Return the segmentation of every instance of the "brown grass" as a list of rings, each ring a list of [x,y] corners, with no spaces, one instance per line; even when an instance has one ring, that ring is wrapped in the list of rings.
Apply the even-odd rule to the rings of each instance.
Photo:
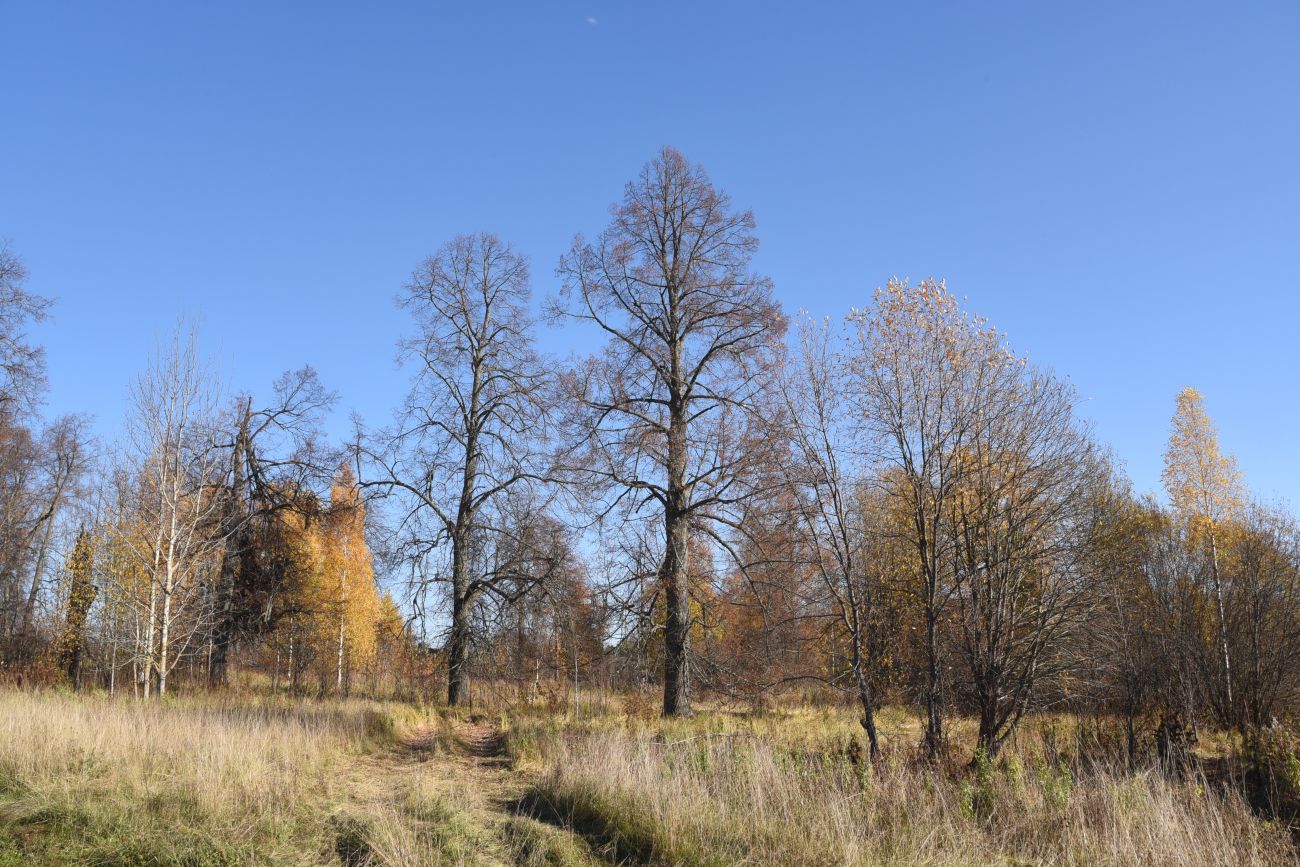
[[[360,700],[316,702],[203,696],[160,704],[63,694],[0,692],[0,867],[21,864],[528,864],[1137,864],[1216,865],[1297,863],[1286,828],[1258,819],[1230,789],[1148,770],[1131,773],[1105,761],[1083,761],[1081,726],[1067,717],[1038,719],[998,763],[969,763],[969,754],[937,768],[916,759],[916,718],[895,708],[881,715],[887,755],[876,764],[865,761],[860,729],[849,711],[825,707],[796,707],[755,714],[716,709],[684,721],[660,722],[633,700],[612,696],[582,706],[577,720],[556,709],[516,706],[484,716]],[[969,723],[957,723],[954,738],[965,742]]]
[[[1237,794],[1209,788],[1201,778],[1173,779],[1152,769],[1131,773],[1118,767],[1044,758],[1044,752],[1030,735],[999,762],[956,763],[940,770],[917,760],[903,719],[894,720],[895,741],[878,764],[866,762],[856,727],[848,715],[817,708],[748,719],[704,713],[690,722],[648,723],[633,718],[592,720],[576,738],[572,729],[539,721],[511,733],[522,755],[542,770],[524,804],[537,814],[581,830],[616,858],[652,863],[694,865],[737,864],[1165,864],[1188,865],[1294,864],[1297,858],[1285,829],[1256,818]]]

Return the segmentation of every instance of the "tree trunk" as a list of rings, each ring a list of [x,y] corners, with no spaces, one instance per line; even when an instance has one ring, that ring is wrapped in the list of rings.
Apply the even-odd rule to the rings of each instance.
[[[1001,743],[996,739],[996,703],[994,698],[988,695],[980,695],[979,726],[977,734],[977,755],[982,751],[985,758],[991,760],[995,757]]]
[[[337,657],[336,690],[340,695],[343,689],[344,679],[345,645],[346,603],[345,589],[346,585],[346,570],[341,575],[341,603],[340,608],[337,641]]]
[[[150,698],[152,689],[154,671],[156,663],[156,639],[158,628],[158,599],[160,590],[156,574],[156,556],[155,559],[155,572],[150,581],[149,603],[143,658],[144,665],[141,674],[143,696],[146,700]]]
[[[1218,548],[1215,528],[1212,524],[1209,529],[1209,538],[1211,554],[1211,571],[1216,603],[1221,659],[1223,673],[1226,704],[1224,708],[1225,722],[1230,725],[1239,723],[1239,716],[1236,712],[1233,694],[1231,666],[1226,621],[1225,606],[1220,578]]]
[[[870,758],[875,759],[879,754],[879,739],[874,717],[874,697],[866,670],[869,661],[874,664],[876,656],[873,651],[874,645],[869,645],[868,659],[864,659],[862,648],[864,641],[873,641],[868,631],[870,627],[870,615],[864,612],[864,606],[869,604],[869,593],[864,586],[861,600],[855,587],[852,576],[854,567],[850,558],[846,558],[847,562],[844,572],[847,577],[845,588],[849,609],[847,613],[851,644],[851,668],[863,713],[860,722],[868,737]]]
[[[879,743],[878,734],[874,718],[874,699],[869,682],[865,673],[860,644],[860,635],[853,636],[852,666],[858,693],[863,712],[860,722],[867,735],[869,744],[869,755],[873,760],[879,756]],[[857,626],[861,625],[859,620]]]
[[[297,695],[298,691],[298,670],[296,666],[295,653],[295,624],[291,621],[290,626],[290,630],[287,665],[287,674],[289,682],[289,689],[290,695]]]
[[[225,686],[229,679],[228,660],[236,629],[235,592],[247,539],[244,530],[247,519],[247,507],[245,501],[245,464],[247,457],[249,415],[252,407],[246,402],[235,440],[232,457],[232,477],[231,494],[223,530],[226,540],[218,582],[217,613],[212,632],[212,650],[209,678],[210,686]]]
[[[453,564],[452,568],[453,600],[452,623],[446,648],[448,671],[448,686],[447,701],[449,706],[457,706],[469,702],[469,681],[468,660],[471,632],[470,615],[471,603],[469,585],[467,541],[458,536],[453,542]]]
[[[869,692],[864,685],[859,685],[859,698],[864,712],[860,722],[866,733],[868,740],[870,757],[875,760],[879,755],[879,738],[874,716],[874,702]]]
[[[120,621],[120,615],[119,604],[115,596],[113,605],[111,622],[113,623],[111,635],[108,690],[110,696],[115,694]]]
[[[664,697],[662,713],[666,716],[690,716],[688,681],[690,620],[689,595],[689,518],[690,493],[686,484],[688,457],[688,409],[683,376],[684,348],[682,340],[672,340],[670,344],[672,380],[668,411],[669,423],[667,438],[667,481],[665,511],[665,551],[660,573],[666,600]],[[674,335],[676,331],[676,306],[674,302],[670,312]]]
[[[458,593],[453,603],[453,612],[452,625],[447,645],[448,685],[447,701],[449,706],[458,706],[469,701],[468,648],[469,625],[468,607]]]
[[[665,716],[685,716],[691,713],[688,690],[688,660],[690,621],[688,575],[688,541],[689,527],[687,516],[679,510],[679,504],[670,504],[665,516],[666,548],[661,573],[666,602],[664,694],[663,712]]]
[[[55,498],[55,502],[46,518],[32,581],[23,611],[20,630],[20,635],[26,635],[31,627],[38,595],[43,579],[44,572],[48,558],[48,551],[54,524],[53,512],[57,509],[57,504],[61,494],[61,487]]]
[[[936,758],[942,750],[943,741],[942,720],[939,691],[939,669],[937,635],[937,614],[933,590],[930,590],[925,612],[926,626],[927,670],[926,696],[927,726],[925,736],[925,744],[930,758]]]
[[[159,699],[163,698],[166,692],[168,670],[169,664],[171,607],[174,588],[174,580],[169,571],[167,583],[163,590],[163,596],[158,655],[158,665],[156,671],[156,694]]]

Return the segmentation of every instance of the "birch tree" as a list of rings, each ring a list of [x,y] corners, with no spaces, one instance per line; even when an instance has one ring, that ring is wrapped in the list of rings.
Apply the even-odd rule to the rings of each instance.
[[[1241,478],[1234,459],[1220,450],[1217,431],[1205,409],[1203,395],[1189,386],[1178,393],[1169,442],[1165,454],[1162,478],[1172,506],[1192,545],[1205,551],[1210,593],[1214,601],[1218,647],[1218,681],[1221,687],[1220,706],[1225,717],[1232,717],[1236,711],[1233,692],[1233,675],[1223,576],[1220,563],[1221,536],[1225,524],[1241,514],[1243,501]]]
[[[204,583],[212,577],[223,543],[220,531],[222,500],[218,493],[223,472],[220,450],[215,447],[214,434],[218,388],[214,374],[199,356],[195,332],[183,333],[179,328],[167,343],[161,344],[131,389],[131,412],[128,422],[132,450],[130,460],[138,497],[133,532],[127,540],[148,579],[143,653],[144,695],[162,697],[167,692],[168,676],[193,637],[203,629],[210,613],[202,609]]]
[[[374,656],[380,601],[376,588],[372,557],[365,538],[366,514],[352,471],[345,465],[340,471],[331,487],[330,503],[322,528],[324,578],[330,591],[335,650],[335,688],[340,694],[345,690],[347,675],[353,666],[364,666]]]

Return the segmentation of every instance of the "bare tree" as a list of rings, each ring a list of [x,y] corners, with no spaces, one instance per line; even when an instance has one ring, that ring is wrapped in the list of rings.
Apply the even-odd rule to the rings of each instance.
[[[39,423],[36,415],[45,385],[44,349],[29,342],[26,331],[29,324],[45,319],[51,302],[26,290],[27,269],[6,244],[0,244],[0,631],[9,640],[18,632],[26,637],[21,641],[5,641],[4,662],[9,664],[31,655],[31,620],[52,534],[62,502],[63,483],[50,484],[50,435],[41,440],[33,432]]]
[[[6,638],[11,638],[21,622],[23,607],[23,581],[32,563],[31,539],[39,529],[39,518],[42,512],[39,498],[41,457],[39,445],[27,426],[15,423],[4,415],[0,415],[0,618],[0,625]],[[14,648],[10,647],[6,649],[6,658]]]
[[[880,583],[872,580],[871,551],[882,543],[883,534],[875,527],[867,528],[870,518],[861,495],[864,473],[854,440],[861,426],[848,403],[846,360],[836,350],[828,323],[816,324],[806,317],[800,322],[798,352],[794,364],[784,371],[781,390],[788,412],[794,457],[786,469],[795,492],[795,519],[808,538],[808,559],[823,584],[836,619],[849,643],[848,672],[863,713],[861,720],[873,759],[880,751],[875,718],[878,697],[875,687],[875,669],[882,651],[876,623]]]
[[[28,273],[23,263],[5,243],[0,248],[0,416],[34,410],[39,400],[45,381],[44,354],[43,349],[28,342],[25,329],[28,323],[42,321],[47,316],[51,300],[27,291],[24,286]]]
[[[177,330],[168,344],[161,346],[131,390],[132,406],[129,424],[133,449],[131,464],[138,497],[131,535],[127,541],[148,582],[143,648],[144,693],[147,698],[152,690],[160,697],[166,693],[168,675],[193,637],[203,632],[209,612],[202,610],[205,583],[210,582],[222,549],[220,480],[223,474],[222,459],[214,437],[218,387],[214,376],[198,355],[196,335]]]
[[[38,492],[39,511],[28,531],[28,545],[34,545],[35,562],[19,628],[19,633],[28,634],[34,626],[37,602],[42,589],[50,557],[53,537],[60,515],[70,500],[79,501],[85,492],[78,487],[89,471],[91,451],[86,418],[79,416],[64,416],[48,427],[43,435],[40,449],[42,482]]]
[[[967,672],[960,690],[979,716],[978,748],[994,758],[1028,710],[1039,684],[1074,665],[1075,660],[1058,652],[1087,612],[1092,599],[1083,571],[1102,501],[1098,498],[1104,471],[1086,427],[1074,415],[1075,394],[1069,385],[1008,358],[999,372],[983,380],[977,420],[962,445],[963,463],[956,496],[948,504],[947,532],[952,535],[954,598]]]
[[[1232,592],[1228,599],[1228,622],[1234,642],[1233,658],[1239,661],[1235,674],[1241,711],[1237,718],[1238,726],[1251,735],[1271,725],[1286,707],[1295,707],[1300,694],[1300,674],[1294,661],[1300,658],[1300,531],[1295,518],[1280,508],[1256,504],[1246,509],[1241,524],[1229,533],[1225,569]]]
[[[473,611],[485,594],[507,596],[519,592],[512,568],[494,555],[498,547],[512,537],[509,503],[542,477],[541,433],[545,418],[545,370],[533,347],[528,268],[524,259],[494,235],[482,234],[454,238],[418,268],[399,300],[415,317],[420,333],[402,344],[405,356],[417,364],[416,376],[395,426],[367,442],[359,434],[357,448],[374,472],[360,484],[399,501],[397,523],[403,557],[416,564],[417,594],[434,582],[447,585],[451,599],[450,627],[446,643],[449,705],[461,704],[469,699],[469,655],[475,636]]]
[[[738,526],[728,514],[743,505],[745,470],[756,455],[754,412],[785,327],[768,279],[749,271],[756,245],[753,213],[732,211],[729,196],[715,188],[701,167],[691,166],[679,152],[665,147],[626,188],[621,202],[613,207],[611,224],[592,245],[578,237],[558,268],[565,285],[553,308],[556,315],[593,325],[608,339],[604,351],[569,374],[565,384],[576,409],[568,420],[576,445],[567,469],[583,490],[611,494],[604,511],[642,518],[651,505],[663,522],[663,551],[658,577],[666,602],[664,714],[690,713],[687,678],[691,619],[688,588],[689,544],[693,532],[722,541],[718,526]]]

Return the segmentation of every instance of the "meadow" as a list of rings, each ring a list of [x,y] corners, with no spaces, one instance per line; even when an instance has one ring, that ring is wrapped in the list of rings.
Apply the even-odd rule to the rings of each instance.
[[[1078,864],[1276,865],[1297,863],[1294,832],[1285,819],[1254,811],[1227,769],[1234,745],[1227,736],[1203,737],[1199,762],[1176,773],[1151,766],[1128,767],[1109,727],[1064,716],[1035,717],[994,763],[958,751],[937,765],[923,759],[917,745],[921,721],[899,708],[882,712],[883,755],[869,762],[860,728],[848,709],[796,704],[762,711],[714,706],[683,720],[661,720],[643,695],[592,695],[580,705],[488,703],[470,711],[358,699],[309,700],[234,693],[199,695],[149,703],[99,695],[5,690],[0,702],[0,865],[449,864],[591,865],[596,864]],[[952,733],[953,744],[968,742],[969,722],[960,721]]]

